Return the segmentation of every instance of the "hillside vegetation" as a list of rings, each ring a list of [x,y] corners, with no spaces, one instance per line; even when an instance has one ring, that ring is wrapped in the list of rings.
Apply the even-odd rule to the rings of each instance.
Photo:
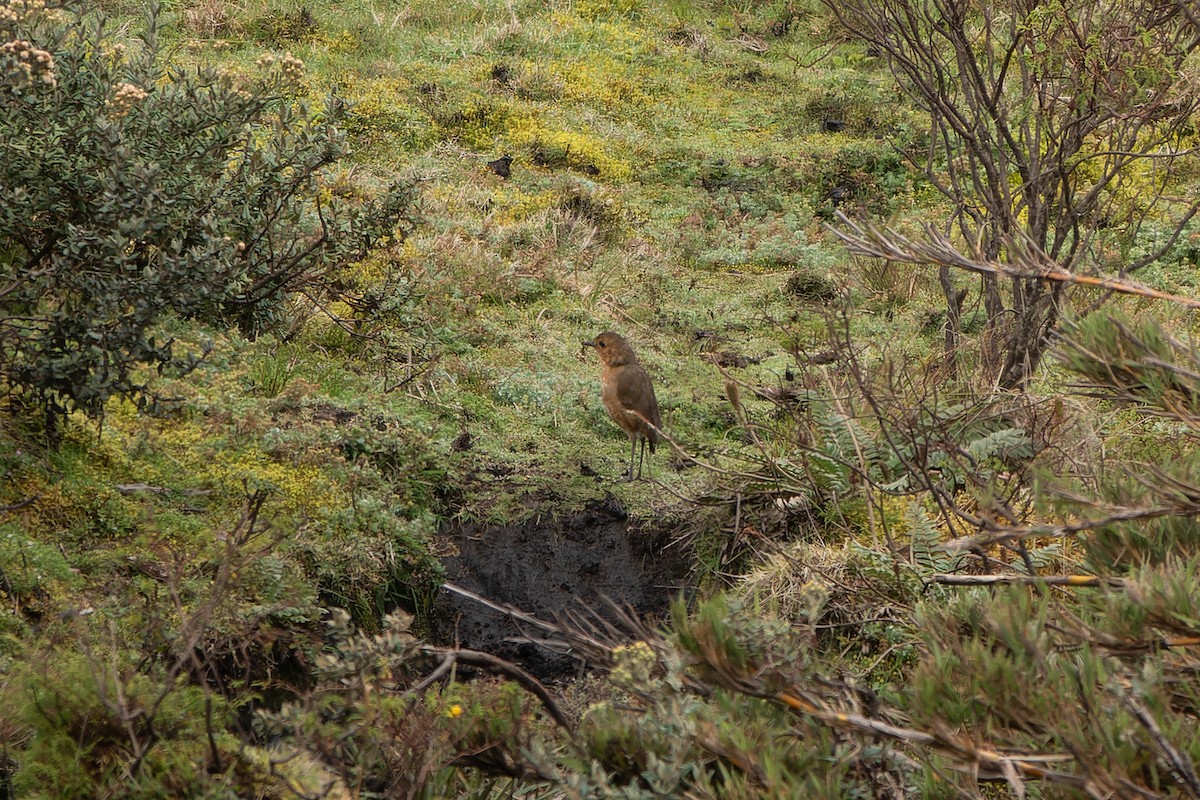
[[[0,619],[0,797],[391,798],[480,797],[1200,797],[1200,541],[1196,441],[1200,428],[1200,357],[1195,348],[1200,21],[1189,4],[1079,0],[1003,6],[897,0],[529,0],[93,3],[0,0]],[[495,566],[498,591],[513,564],[555,564],[582,541],[580,574],[617,569],[605,549],[623,542],[628,563],[689,573],[680,596],[648,579],[657,616],[593,599],[554,620],[520,616],[521,652],[543,651],[572,666],[536,676],[530,662],[472,647],[462,617],[445,618],[446,570],[474,548]],[[665,434],[644,481],[622,482],[630,445],[600,404],[599,362],[581,343],[608,329],[628,338],[655,383]],[[481,544],[490,533],[523,548],[507,554]]]

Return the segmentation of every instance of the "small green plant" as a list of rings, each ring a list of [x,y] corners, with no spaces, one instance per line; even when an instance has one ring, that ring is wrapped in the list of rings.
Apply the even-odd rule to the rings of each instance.
[[[256,393],[268,398],[278,397],[286,388],[297,371],[298,358],[291,348],[282,347],[274,352],[265,353],[251,363],[249,371],[250,388]]]

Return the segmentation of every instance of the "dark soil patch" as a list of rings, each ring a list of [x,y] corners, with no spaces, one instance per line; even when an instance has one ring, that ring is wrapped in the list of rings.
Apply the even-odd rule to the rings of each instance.
[[[688,547],[672,543],[674,532],[631,523],[624,508],[611,496],[577,513],[553,519],[544,518],[510,526],[464,524],[448,527],[442,534],[453,542],[458,554],[444,560],[448,580],[495,603],[516,608],[543,620],[554,621],[566,611],[594,611],[605,617],[611,617],[606,599],[635,611],[641,617],[663,617],[673,599],[689,587],[692,560]],[[578,660],[514,638],[544,638],[543,632],[529,625],[516,623],[504,614],[468,598],[444,591],[435,605],[432,622],[434,639],[444,644],[456,643],[465,648],[484,651],[518,664],[544,680],[573,675],[581,668]]]

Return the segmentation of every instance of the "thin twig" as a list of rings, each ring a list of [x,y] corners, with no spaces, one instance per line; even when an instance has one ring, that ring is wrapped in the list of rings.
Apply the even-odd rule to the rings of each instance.
[[[1068,575],[1046,576],[1006,574],[972,575],[966,574],[936,574],[930,579],[935,584],[972,586],[985,585],[1021,585],[1044,584],[1054,586],[1087,587],[1112,586],[1124,587],[1124,582],[1118,579],[1083,575]]]
[[[1127,694],[1121,698],[1136,720],[1144,727],[1170,768],[1190,797],[1200,799],[1200,779],[1188,754],[1171,745],[1153,717],[1145,707],[1131,696]]]
[[[41,495],[40,494],[25,499],[16,503],[8,505],[0,506],[0,513],[16,511],[30,505],[40,499]]]
[[[1048,256],[1028,243],[1018,251],[1015,263],[1003,263],[961,253],[946,236],[931,226],[926,229],[927,240],[915,241],[890,228],[880,228],[869,223],[857,223],[838,211],[838,219],[848,230],[830,229],[846,246],[853,255],[881,259],[891,262],[954,267],[979,274],[1012,278],[1036,278],[1056,283],[1097,287],[1118,293],[1166,301],[1189,308],[1200,309],[1200,300],[1160,291],[1128,279],[1077,274],[1062,268]]]
[[[1014,769],[1024,776],[1078,789],[1086,788],[1087,780],[1080,776],[1051,769],[1046,765],[1071,762],[1075,759],[1066,753],[1034,754],[1007,754],[976,745],[963,738],[944,733],[939,734],[895,725],[857,714],[826,710],[803,698],[787,692],[777,692],[773,698],[793,710],[808,715],[830,726],[863,734],[882,737],[912,745],[936,748],[965,760],[972,770],[981,769],[1002,777],[1010,774]]]

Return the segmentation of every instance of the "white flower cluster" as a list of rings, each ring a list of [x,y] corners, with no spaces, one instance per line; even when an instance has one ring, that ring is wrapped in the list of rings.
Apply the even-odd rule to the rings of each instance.
[[[305,66],[303,61],[289,52],[277,59],[273,54],[266,54],[256,59],[256,64],[259,68],[266,69],[277,65],[284,83],[294,84],[298,83],[304,78]]]
[[[45,0],[9,0],[0,3],[0,32],[10,36],[18,23],[29,20],[45,11]]]
[[[132,108],[146,98],[148,94],[144,89],[133,84],[125,82],[118,85],[113,97],[107,103],[110,115],[117,118],[125,116]]]
[[[45,0],[0,0],[0,82],[0,86],[18,94],[31,88],[54,88],[57,84],[54,59],[51,53],[18,36],[18,29],[30,26],[38,20],[59,17],[60,11],[47,9]]]
[[[0,45],[0,69],[4,77],[4,83],[17,92],[35,86],[45,86],[52,87],[56,85],[55,64],[52,54],[45,50],[38,48],[27,40],[15,40]]]

